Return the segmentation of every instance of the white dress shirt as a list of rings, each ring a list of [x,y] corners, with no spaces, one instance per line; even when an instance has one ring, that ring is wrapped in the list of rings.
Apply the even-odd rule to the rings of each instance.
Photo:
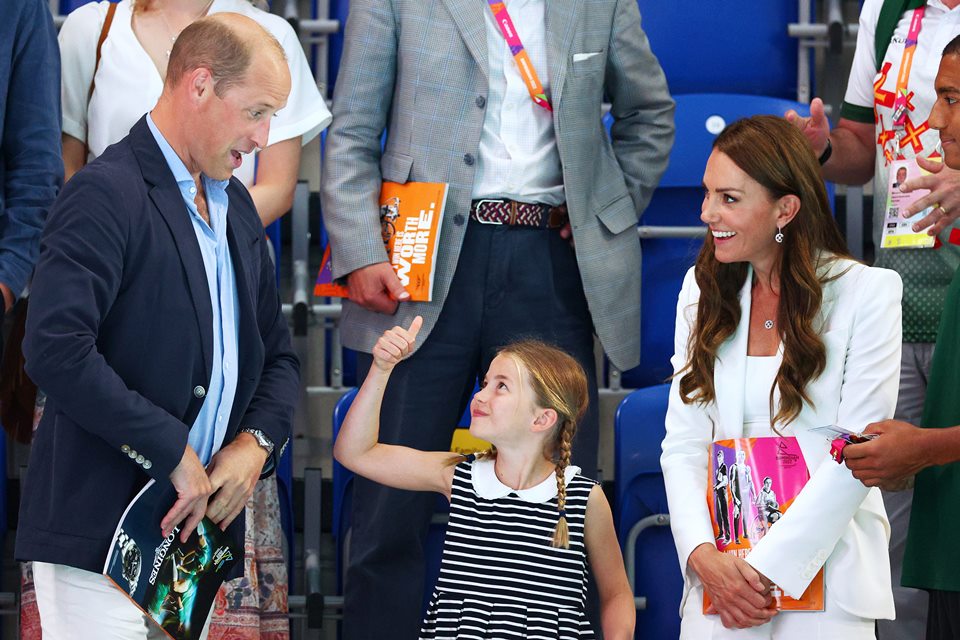
[[[472,195],[473,199],[504,198],[520,201],[559,205],[565,201],[561,163],[556,141],[552,113],[534,103],[518,70],[512,53],[489,8],[484,6],[488,53],[489,85],[484,123],[479,145],[478,160]],[[548,73],[545,18],[545,0],[504,0],[512,20],[548,97],[551,93]]]

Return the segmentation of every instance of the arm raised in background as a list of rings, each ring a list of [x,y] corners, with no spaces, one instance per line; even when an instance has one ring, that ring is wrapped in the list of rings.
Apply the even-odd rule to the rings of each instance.
[[[823,166],[822,171],[824,179],[834,182],[851,185],[862,185],[874,178],[876,149],[874,124],[841,118],[836,127],[831,131],[829,122],[825,114],[823,101],[819,98],[814,98],[810,105],[811,116],[807,117],[800,116],[795,110],[786,111],[785,117],[802,131],[807,139],[815,155],[819,158],[825,151],[829,140],[832,151],[828,160]]]

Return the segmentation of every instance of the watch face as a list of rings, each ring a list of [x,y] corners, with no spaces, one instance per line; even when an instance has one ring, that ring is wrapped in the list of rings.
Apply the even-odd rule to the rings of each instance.
[[[249,429],[243,431],[254,436],[260,446],[266,450],[269,454],[273,452],[274,446],[261,430]]]

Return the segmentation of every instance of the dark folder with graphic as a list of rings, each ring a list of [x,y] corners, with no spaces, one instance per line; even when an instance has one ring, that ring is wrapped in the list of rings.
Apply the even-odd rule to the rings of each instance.
[[[240,555],[239,547],[208,518],[204,518],[185,543],[180,542],[178,526],[166,539],[162,535],[160,522],[176,501],[176,492],[171,483],[151,480],[128,506],[117,527],[103,571],[149,617],[170,637],[176,640],[195,640],[199,637],[220,586]]]

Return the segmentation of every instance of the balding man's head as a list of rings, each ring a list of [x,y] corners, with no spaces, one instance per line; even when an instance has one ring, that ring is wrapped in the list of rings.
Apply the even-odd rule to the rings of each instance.
[[[282,46],[274,37],[253,20],[237,13],[218,13],[195,21],[182,31],[175,43],[169,58],[165,83],[169,87],[174,86],[192,71],[199,68],[209,69],[214,81],[216,94],[221,95],[230,87],[242,81],[255,55],[273,58],[273,63],[284,64],[286,59]]]
[[[279,43],[257,23],[239,14],[221,13],[196,21],[183,31],[172,50],[164,90],[152,114],[155,123],[193,174],[201,173],[219,180],[227,179],[243,161],[243,156],[269,144],[270,123],[274,114],[285,106],[291,87],[290,71]]]

